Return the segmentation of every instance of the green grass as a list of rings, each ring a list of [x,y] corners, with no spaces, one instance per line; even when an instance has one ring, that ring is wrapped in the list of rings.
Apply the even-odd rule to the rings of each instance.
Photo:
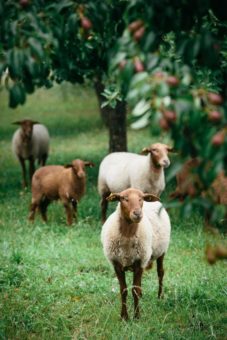
[[[143,275],[143,297],[140,302],[142,315],[139,321],[122,322],[119,318],[120,303],[118,283],[112,269],[104,257],[100,241],[100,232],[99,199],[96,187],[98,166],[108,149],[108,135],[100,120],[95,95],[91,89],[63,85],[47,91],[41,90],[29,98],[25,106],[11,111],[7,106],[7,99],[5,92],[0,92],[1,111],[0,140],[0,311],[0,339],[156,339],[227,339],[227,308],[226,263],[222,261],[210,267],[204,259],[204,250],[206,243],[218,241],[222,236],[211,237],[202,232],[202,219],[195,212],[190,218],[182,220],[177,211],[170,211],[172,226],[171,244],[165,262],[166,273],[164,278],[165,298],[161,301],[157,301],[157,280],[155,268]],[[60,203],[51,204],[48,212],[49,222],[45,225],[38,215],[33,225],[27,221],[29,203],[31,197],[30,190],[21,191],[21,175],[19,165],[11,152],[11,138],[15,127],[10,123],[24,117],[30,117],[47,124],[51,135],[51,152],[47,164],[64,164],[77,157],[96,162],[96,167],[88,170],[87,194],[79,204],[79,221],[70,228],[66,227],[64,210]],[[137,152],[155,140],[150,136],[148,129],[139,132],[129,131],[129,150]],[[128,295],[129,316],[134,315],[131,294]],[[131,284],[131,273],[127,274],[129,289]]]

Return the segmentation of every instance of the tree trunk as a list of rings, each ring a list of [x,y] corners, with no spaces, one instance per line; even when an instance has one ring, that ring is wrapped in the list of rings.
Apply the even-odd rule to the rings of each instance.
[[[105,97],[101,94],[104,90],[104,86],[100,80],[96,80],[94,84],[95,89],[98,100],[100,111],[101,116],[103,121],[105,125],[109,131],[109,152],[127,151],[127,139],[126,116],[126,103],[123,101],[118,101],[115,109],[109,106],[101,107],[102,103],[105,101]]]
[[[116,106],[114,109],[110,107],[109,118],[109,152],[126,151],[127,151],[127,139],[126,118],[126,103],[123,101],[118,101]]]
[[[101,117],[104,123],[107,128],[109,127],[109,108],[106,106],[102,108],[101,106],[104,101],[105,101],[105,97],[101,94],[104,92],[105,87],[101,81],[102,80],[98,79],[94,82],[94,86],[98,101]]]

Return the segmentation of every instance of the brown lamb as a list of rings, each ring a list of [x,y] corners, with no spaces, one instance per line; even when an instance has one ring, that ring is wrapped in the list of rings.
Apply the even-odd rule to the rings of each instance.
[[[78,202],[85,193],[86,179],[85,166],[93,167],[94,163],[77,159],[72,161],[72,163],[64,166],[54,165],[45,166],[37,170],[34,174],[32,180],[32,200],[30,208],[29,220],[34,221],[36,211],[38,208],[44,221],[47,222],[47,207],[52,201],[60,199],[65,208],[67,219],[67,224],[71,225],[73,221],[73,216],[76,220],[77,214],[77,206]]]

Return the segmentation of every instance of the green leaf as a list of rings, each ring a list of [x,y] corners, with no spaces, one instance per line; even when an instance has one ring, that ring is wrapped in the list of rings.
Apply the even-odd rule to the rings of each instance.
[[[174,162],[168,170],[167,174],[166,175],[166,181],[167,183],[171,181],[181,169],[182,167],[182,161],[177,161],[175,160]]]
[[[35,54],[35,56],[41,59],[44,57],[44,51],[42,46],[40,42],[36,39],[31,37],[31,38],[28,39],[28,42],[30,46],[31,50],[31,52]]]
[[[154,42],[156,37],[155,33],[151,31],[151,33],[150,31],[146,37],[145,43],[144,46],[144,51],[147,52],[151,50],[152,49],[152,45]]]
[[[150,119],[150,113],[148,112],[145,114],[140,118],[136,121],[130,125],[131,128],[135,130],[141,129],[145,127],[149,124],[150,120],[149,117]]]
[[[24,103],[26,99],[26,94],[24,89],[22,85],[18,83],[17,84],[13,84],[15,85],[10,89],[9,106],[12,108],[14,108],[19,104],[24,104]]]
[[[21,77],[22,72],[22,68],[24,59],[24,55],[22,51],[16,48],[15,48],[11,50],[10,50],[8,55],[10,68],[10,73],[13,78]]]
[[[150,103],[146,101],[143,99],[140,101],[139,101],[132,111],[132,115],[136,117],[140,116],[144,114],[149,110],[150,110]]]
[[[132,79],[131,82],[131,87],[134,87],[140,84],[141,83],[145,82],[148,78],[149,76],[147,72],[140,72],[136,74],[135,74]]]
[[[78,16],[74,13],[71,15],[70,16],[68,20],[68,27],[70,32],[75,32],[76,28],[77,30],[78,20]]]

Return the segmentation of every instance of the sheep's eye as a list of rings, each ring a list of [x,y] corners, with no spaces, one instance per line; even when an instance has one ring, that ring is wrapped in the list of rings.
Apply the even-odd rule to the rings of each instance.
[[[157,149],[153,149],[150,151],[154,152],[157,152]]]
[[[123,200],[127,202],[128,202],[128,197],[122,197]]]

